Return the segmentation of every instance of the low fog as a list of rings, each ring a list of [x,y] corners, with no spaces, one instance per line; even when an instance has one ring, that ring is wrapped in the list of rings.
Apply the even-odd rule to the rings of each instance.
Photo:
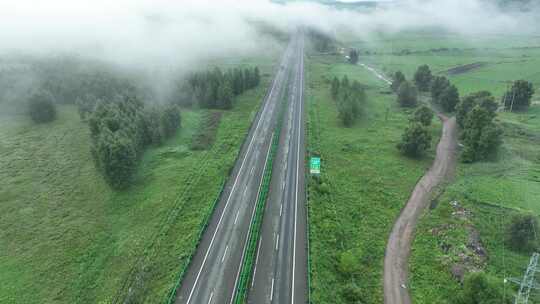
[[[42,1],[24,0],[4,1],[0,5],[0,53],[13,52],[46,55],[57,53],[79,54],[127,65],[161,64],[179,66],[195,63],[209,57],[234,54],[242,55],[266,49],[271,41],[260,41],[260,37],[252,25],[252,21],[263,21],[282,30],[291,30],[300,25],[306,25],[330,32],[337,30],[349,30],[360,36],[366,36],[375,31],[385,30],[392,31],[423,26],[438,26],[460,33],[531,31],[535,29],[533,13],[502,12],[493,4],[476,0],[426,0],[382,1],[383,6],[365,13],[334,9],[329,6],[304,2],[292,2],[288,4],[279,4],[263,0],[222,0],[218,1],[200,0],[167,1],[161,0],[129,0],[107,1],[58,0]]]
[[[11,1],[1,0],[0,5],[0,61],[6,64],[5,58],[22,55],[40,58],[50,56],[67,55],[101,61],[118,66],[148,71],[165,79],[169,74],[195,69],[209,59],[224,57],[251,55],[278,48],[281,42],[274,40],[271,35],[262,35],[255,24],[290,33],[300,26],[308,26],[331,34],[346,32],[367,40],[376,33],[397,31],[424,27],[435,27],[466,35],[476,35],[486,33],[529,33],[537,29],[538,10],[525,12],[516,10],[510,11],[498,8],[493,1],[469,0],[410,0],[382,1],[378,7],[353,10],[338,9],[331,6],[308,2],[293,1],[283,4],[262,0],[186,0],[176,1],[154,0],[119,0],[113,1],[53,0],[45,1],[23,0]]]

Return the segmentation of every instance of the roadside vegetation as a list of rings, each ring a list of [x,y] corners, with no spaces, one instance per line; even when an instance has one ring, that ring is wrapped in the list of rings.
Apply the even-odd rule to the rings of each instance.
[[[31,94],[18,94],[2,100],[2,108],[11,110],[1,113],[0,125],[0,211],[3,215],[0,227],[0,241],[5,249],[0,254],[0,303],[68,303],[163,302],[175,284],[179,272],[187,263],[198,242],[198,236],[217,196],[232,167],[244,138],[269,85],[274,61],[270,56],[220,64],[224,67],[253,70],[255,65],[261,69],[260,85],[248,88],[234,98],[231,110],[208,109],[175,100],[160,105],[147,102],[148,96],[138,82],[114,80],[118,75],[86,73],[86,82],[95,95],[86,95],[86,86],[76,91],[78,81],[64,65],[59,65],[42,87],[52,95],[57,117],[51,122],[35,124],[31,119],[26,106]],[[110,187],[99,171],[126,167],[130,182],[119,190]],[[124,164],[105,158],[116,156],[136,163]],[[50,81],[55,78],[62,79],[62,91]],[[118,181],[122,176],[111,175],[111,180]],[[211,129],[212,136],[199,136]],[[109,140],[99,139],[106,132]],[[100,160],[95,165],[93,156],[98,156]],[[101,90],[102,85],[107,85],[108,90]]]
[[[427,65],[432,74],[430,90],[422,93],[421,98],[447,114],[456,116],[460,129],[461,159],[454,179],[434,194],[430,209],[426,211],[419,224],[410,260],[410,292],[415,303],[480,303],[484,302],[511,303],[517,287],[514,283],[504,283],[504,278],[512,277],[521,278],[527,266],[531,252],[538,248],[534,233],[540,213],[535,199],[540,195],[538,141],[539,131],[538,106],[534,88],[540,86],[540,74],[534,71],[540,64],[537,58],[536,37],[517,37],[510,41],[505,37],[480,37],[473,43],[456,35],[433,32],[416,33],[409,32],[376,43],[372,41],[364,45],[368,50],[361,52],[361,58],[402,82],[407,78],[422,82],[427,74],[427,69],[417,67]],[[384,44],[385,50],[377,49]]]
[[[414,113],[413,109],[399,107],[395,95],[388,94],[386,84],[361,67],[349,64],[342,55],[310,53],[306,61],[307,88],[306,97],[308,116],[308,148],[310,155],[319,155],[321,159],[321,176],[310,178],[308,188],[309,202],[311,293],[313,303],[382,303],[382,268],[387,238],[395,220],[414,186],[433,160],[435,143],[439,138],[441,126],[439,121],[435,121],[428,129],[433,140],[423,159],[416,159],[402,156],[396,146]],[[362,113],[351,126],[346,127],[341,119],[340,110],[334,98],[336,79],[344,79],[345,75],[350,83],[358,82],[367,96],[361,107]]]

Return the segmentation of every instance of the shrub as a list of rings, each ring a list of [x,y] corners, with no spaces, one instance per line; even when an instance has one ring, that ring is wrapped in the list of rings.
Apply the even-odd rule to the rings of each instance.
[[[506,295],[503,291],[504,286],[503,285],[502,279],[496,279],[489,276],[482,272],[477,272],[475,273],[470,273],[464,278],[463,289],[460,294],[453,298],[453,302],[457,304],[489,304],[493,303],[508,304],[513,303],[510,294]]]
[[[42,90],[33,94],[30,98],[28,104],[28,112],[32,120],[37,123],[44,123],[54,121],[57,114],[55,106],[52,95],[48,91]]]
[[[510,226],[508,226],[506,233],[506,243],[513,249],[519,251],[527,251],[536,250],[537,246],[536,237],[536,232],[538,229],[538,221],[536,216],[529,214],[520,214],[522,215],[517,215],[512,218]]]
[[[417,122],[412,122],[407,128],[402,136],[401,142],[397,146],[401,153],[407,156],[412,157],[418,157],[422,156],[425,152],[430,147],[432,138],[428,128],[421,124]]]
[[[360,260],[355,254],[352,250],[348,250],[341,253],[340,255],[338,267],[340,272],[345,275],[350,276],[360,271]]]

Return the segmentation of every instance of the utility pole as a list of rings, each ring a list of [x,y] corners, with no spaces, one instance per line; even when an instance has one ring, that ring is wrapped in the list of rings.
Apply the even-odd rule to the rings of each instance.
[[[528,304],[530,294],[532,289],[540,289],[540,285],[535,282],[535,277],[537,272],[539,272],[538,267],[538,261],[540,254],[535,252],[532,255],[528,266],[522,279],[522,280],[511,278],[506,279],[505,281],[513,282],[520,285],[518,293],[515,299],[514,304]]]

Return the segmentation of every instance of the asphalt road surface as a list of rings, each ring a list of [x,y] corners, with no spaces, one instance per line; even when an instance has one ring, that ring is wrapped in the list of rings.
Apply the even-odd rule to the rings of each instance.
[[[295,38],[289,44],[281,60],[281,65],[277,70],[275,77],[261,110],[256,117],[245,142],[241,150],[240,155],[219,202],[193,258],[177,294],[176,303],[189,304],[208,304],[212,303],[227,304],[232,302],[234,291],[238,282],[241,265],[244,255],[251,220],[252,220],[266,162],[281,100],[287,81],[292,61],[297,55]]]
[[[248,303],[258,304],[269,303],[277,303],[281,304],[294,303],[302,304],[307,303],[307,266],[305,188],[304,110],[303,105],[304,71],[304,41],[301,32],[296,39],[295,52],[293,62],[293,69],[288,90],[288,105],[281,134],[279,147],[274,164],[274,169],[258,247],[252,284],[248,297]]]
[[[456,121],[454,117],[448,118],[440,114],[439,116],[443,123],[443,133],[437,148],[435,160],[428,172],[422,177],[415,187],[409,200],[395,223],[387,244],[384,263],[384,300],[385,304],[410,304],[411,302],[408,290],[407,279],[408,281],[408,261],[410,254],[411,244],[414,239],[414,231],[418,220],[423,210],[426,208],[430,201],[432,190],[446,178],[452,174],[455,168],[456,159],[457,133]]]

